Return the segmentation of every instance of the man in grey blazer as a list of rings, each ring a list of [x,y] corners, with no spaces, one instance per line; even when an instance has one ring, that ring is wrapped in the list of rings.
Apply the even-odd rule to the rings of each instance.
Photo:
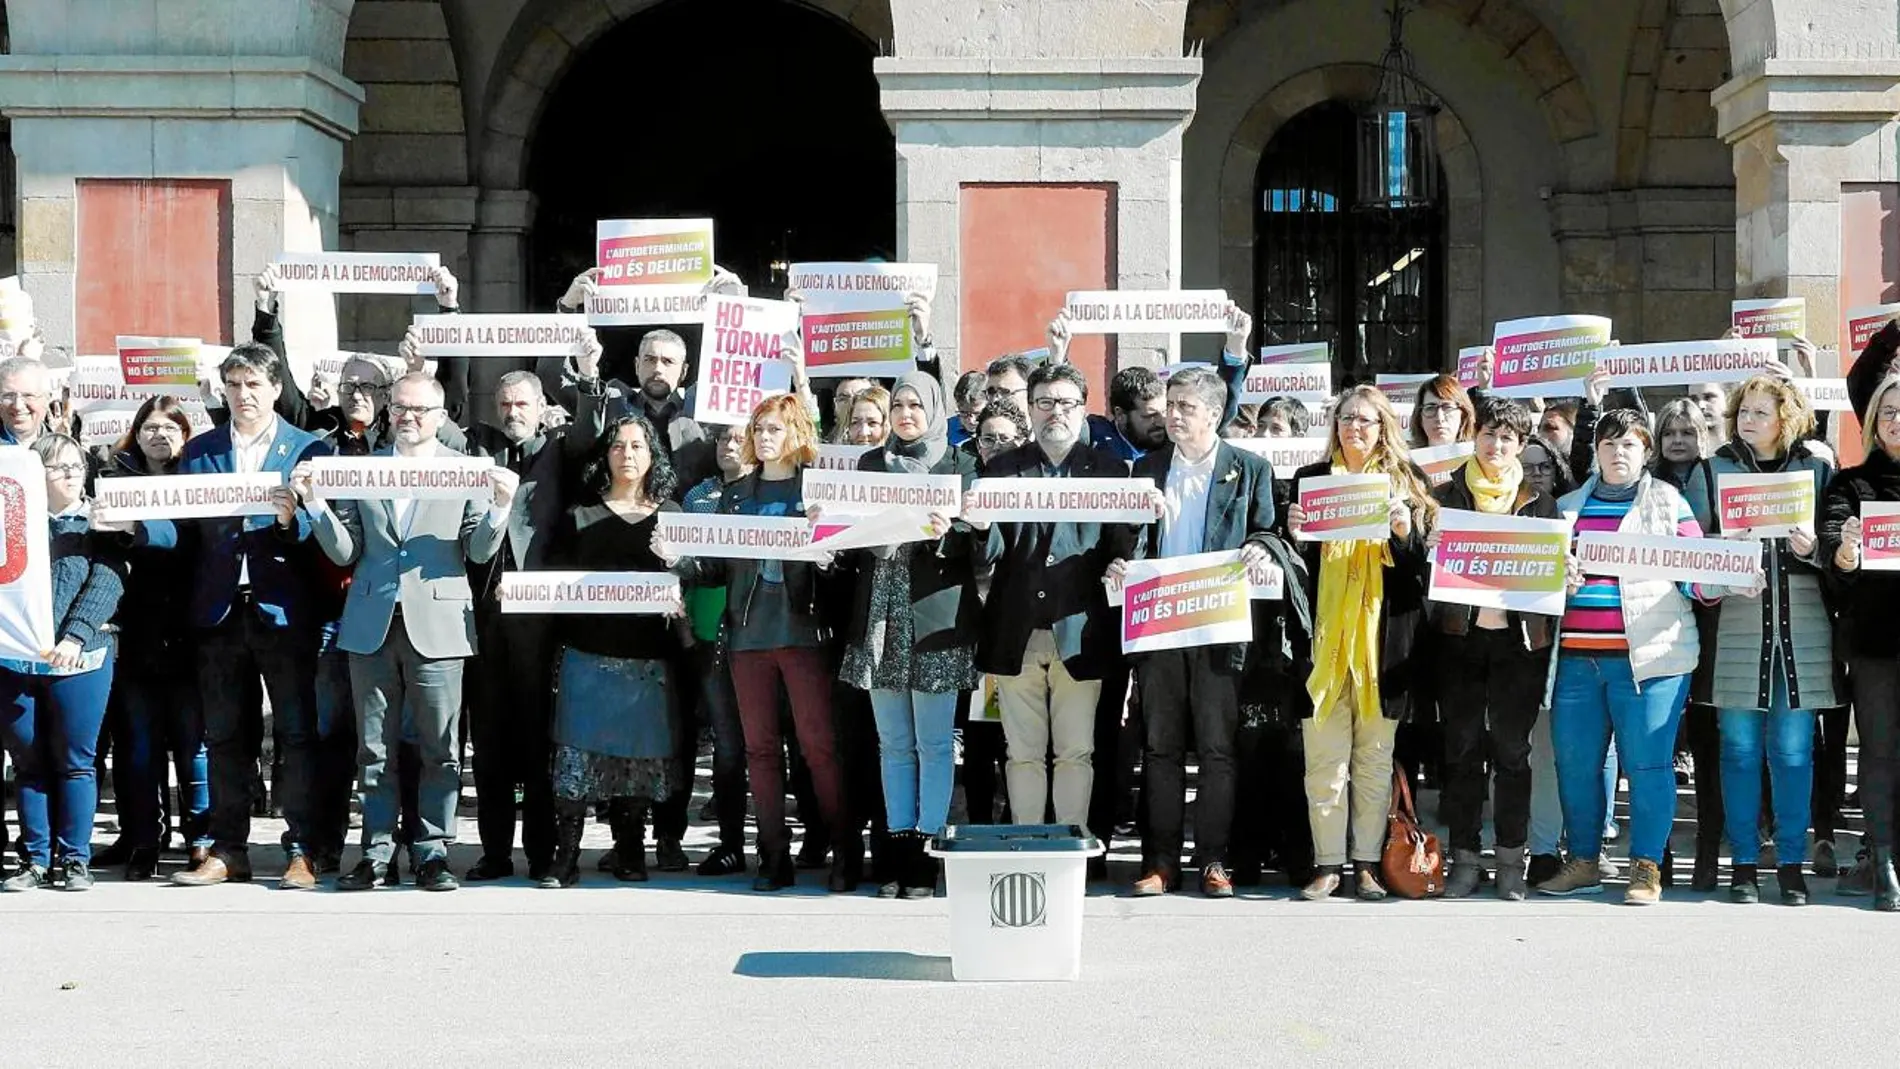
[[[419,500],[371,498],[337,501],[334,506],[312,497],[309,465],[298,465],[290,482],[309,510],[317,542],[336,565],[354,568],[336,644],[347,653],[357,713],[359,777],[367,845],[359,865],[336,881],[338,890],[365,890],[385,882],[399,819],[398,786],[390,758],[402,740],[402,716],[411,717],[421,759],[418,807],[421,831],[410,847],[417,885],[425,890],[452,891],[459,885],[447,866],[447,846],[453,840],[460,786],[458,734],[464,660],[475,652],[475,612],[465,564],[491,560],[502,543],[518,477],[502,467],[491,470],[489,500]],[[443,387],[427,374],[410,374],[393,384],[389,407],[394,450],[378,450],[380,457],[425,458],[461,455],[436,440],[445,412]]]

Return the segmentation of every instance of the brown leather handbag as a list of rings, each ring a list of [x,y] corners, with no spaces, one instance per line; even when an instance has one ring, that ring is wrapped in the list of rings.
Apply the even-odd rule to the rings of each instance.
[[[1442,895],[1445,881],[1445,864],[1438,836],[1425,832],[1418,822],[1408,776],[1395,761],[1393,790],[1388,816],[1388,833],[1382,856],[1381,873],[1384,884],[1389,893],[1411,899]]]

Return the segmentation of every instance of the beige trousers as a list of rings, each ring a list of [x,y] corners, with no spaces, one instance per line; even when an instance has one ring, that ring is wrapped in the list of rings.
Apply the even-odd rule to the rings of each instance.
[[[1019,824],[1042,824],[1052,789],[1046,759],[1054,742],[1053,798],[1056,822],[1087,826],[1093,776],[1092,763],[1096,713],[1102,682],[1073,680],[1057,655],[1053,633],[1038,629],[1029,636],[1020,675],[997,678],[997,694],[1007,744],[1006,781],[1013,821]]]
[[[1397,722],[1377,715],[1369,717],[1360,716],[1349,688],[1326,713],[1302,721],[1305,756],[1305,784],[1316,863],[1323,866],[1342,866],[1348,857],[1348,824],[1351,832],[1351,856],[1354,861],[1376,863],[1382,856],[1392,790],[1393,756]],[[1350,781],[1350,805],[1347,795]]]

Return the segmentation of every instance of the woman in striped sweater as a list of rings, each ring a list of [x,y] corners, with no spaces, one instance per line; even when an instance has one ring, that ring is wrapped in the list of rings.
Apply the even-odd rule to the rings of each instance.
[[[1630,873],[1626,904],[1651,905],[1662,895],[1660,866],[1675,811],[1673,745],[1700,649],[1692,601],[1724,594],[1666,580],[1585,576],[1573,555],[1568,571],[1570,595],[1562,621],[1552,706],[1552,731],[1561,800],[1572,858],[1537,890],[1554,895],[1601,893],[1599,862],[1604,814],[1600,772],[1612,735],[1630,783]],[[1597,470],[1580,489],[1560,501],[1562,512],[1576,517],[1576,533],[1601,532],[1654,536],[1701,537],[1703,532],[1688,504],[1673,487],[1647,473],[1655,442],[1642,416],[1634,410],[1612,410],[1597,422],[1593,436]]]

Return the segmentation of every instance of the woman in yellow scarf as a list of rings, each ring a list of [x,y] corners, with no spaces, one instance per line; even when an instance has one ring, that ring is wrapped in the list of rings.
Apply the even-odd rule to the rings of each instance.
[[[1358,897],[1370,900],[1386,897],[1376,871],[1381,856],[1392,787],[1392,755],[1397,723],[1406,715],[1415,673],[1413,653],[1426,587],[1424,536],[1437,512],[1422,472],[1410,461],[1397,415],[1378,388],[1361,384],[1342,393],[1333,412],[1331,459],[1302,468],[1293,475],[1293,503],[1287,511],[1288,534],[1302,541],[1315,584],[1312,665],[1306,688],[1313,710],[1303,726],[1308,807],[1318,873],[1301,893],[1308,900],[1322,900],[1337,891],[1348,850],[1348,813]],[[1300,537],[1308,519],[1298,503],[1302,483],[1310,479],[1343,474],[1384,474],[1390,481],[1389,537],[1379,541],[1306,541]]]

